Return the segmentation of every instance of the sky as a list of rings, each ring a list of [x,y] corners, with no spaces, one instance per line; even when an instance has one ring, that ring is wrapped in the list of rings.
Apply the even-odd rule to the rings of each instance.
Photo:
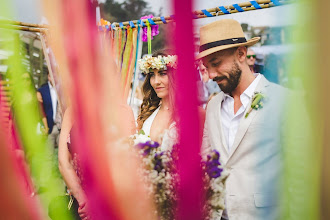
[[[9,0],[13,3],[15,20],[23,22],[32,23],[40,23],[41,19],[41,5],[40,0]]]
[[[267,9],[257,10],[252,11],[248,12],[238,13],[232,15],[228,15],[211,18],[197,19],[195,22],[197,26],[203,25],[214,21],[219,19],[226,18],[230,18],[238,20],[241,23],[247,23],[253,26],[284,26],[291,25],[295,23],[292,18],[292,15],[296,8],[292,5],[288,5],[286,6],[276,7]],[[233,5],[231,4],[238,3],[247,2],[250,0],[194,0],[193,10],[197,10],[206,9],[222,6]],[[163,15],[169,15],[174,13],[170,4],[172,2],[168,0],[146,0],[153,9],[158,12],[158,8],[163,7]]]
[[[198,19],[194,21],[197,27],[214,21],[219,19],[226,18],[232,18],[237,20],[241,23],[247,23],[253,26],[283,26],[292,25],[296,23],[292,18],[296,7],[293,5],[288,5],[284,6],[266,9],[256,10],[248,12],[238,13],[232,15],[228,15],[211,18]],[[33,23],[39,23],[41,19],[41,0],[12,0],[16,12],[15,19],[19,21]],[[226,6],[235,3],[247,2],[249,0],[195,0],[194,3],[193,10],[198,10],[211,8],[219,6]],[[146,0],[149,4],[150,8],[152,8],[155,13],[158,13],[160,8],[162,8],[162,14],[165,16],[170,15],[174,13],[171,6],[171,0]],[[116,0],[120,2],[125,0]],[[103,0],[99,0],[100,2],[105,1]]]

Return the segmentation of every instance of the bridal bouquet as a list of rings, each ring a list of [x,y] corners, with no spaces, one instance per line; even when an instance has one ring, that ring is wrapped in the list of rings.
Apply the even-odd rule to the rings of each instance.
[[[224,202],[225,196],[224,194],[225,188],[224,184],[228,176],[228,174],[221,165],[220,160],[220,154],[214,149],[207,157],[206,161],[202,161],[202,167],[204,175],[203,178],[204,189],[206,196],[206,201],[203,208],[203,212],[205,216],[204,220],[205,219],[213,219],[221,217],[219,211],[224,210],[225,206]]]
[[[139,171],[143,179],[144,184],[146,185],[149,196],[151,196],[156,206],[156,213],[155,213],[158,217],[158,219],[165,220],[175,219],[177,197],[175,193],[178,182],[178,176],[176,170],[175,172],[174,157],[172,151],[162,151],[160,147],[159,143],[150,140],[150,138],[144,134],[143,131],[138,134],[131,136],[131,143],[136,150],[138,151],[138,155],[141,159],[142,163],[142,167]]]
[[[167,147],[166,149],[172,149],[162,151],[159,143],[153,141],[142,132],[138,134],[131,136],[131,146],[138,151],[138,155],[141,159],[142,163],[141,169],[139,171],[147,188],[149,195],[153,200],[156,206],[156,214],[160,220],[174,220],[177,209],[177,205],[178,199],[176,190],[179,185],[179,178],[175,162],[178,158],[177,150],[176,146]],[[215,150],[207,155],[207,159],[201,163],[202,168],[204,173],[203,178],[204,189],[206,200],[203,210],[206,219],[212,219],[219,215],[219,211],[224,209],[224,184],[228,174],[224,170],[220,163],[220,154]]]

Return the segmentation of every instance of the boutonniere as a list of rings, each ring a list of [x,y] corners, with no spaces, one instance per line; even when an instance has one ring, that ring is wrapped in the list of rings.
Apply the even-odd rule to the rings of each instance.
[[[266,98],[267,97],[263,94],[259,92],[255,92],[253,97],[252,100],[251,108],[248,111],[245,116],[246,119],[254,108],[256,110],[263,108],[264,103],[263,102]]]

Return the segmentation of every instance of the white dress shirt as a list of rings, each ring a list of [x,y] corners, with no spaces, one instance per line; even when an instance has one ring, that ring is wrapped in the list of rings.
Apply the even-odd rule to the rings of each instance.
[[[57,94],[54,87],[53,87],[49,81],[48,82],[49,87],[50,91],[50,94],[52,103],[53,115],[53,119],[55,122],[56,115],[57,99]]]
[[[227,145],[228,152],[230,152],[232,146],[237,132],[239,127],[240,120],[244,117],[244,113],[248,106],[252,98],[256,88],[261,78],[260,74],[257,73],[253,75],[257,76],[249,86],[240,96],[240,100],[242,104],[242,105],[238,111],[234,115],[234,99],[230,95],[226,94],[225,93],[223,101],[222,103],[220,112],[221,118],[221,122],[223,133],[225,138],[225,142]]]

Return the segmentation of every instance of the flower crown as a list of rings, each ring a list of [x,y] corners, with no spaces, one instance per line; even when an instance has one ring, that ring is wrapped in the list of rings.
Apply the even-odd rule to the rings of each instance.
[[[167,67],[171,67],[172,68],[177,69],[177,57],[176,55],[160,56],[160,55],[157,57],[153,57],[150,55],[146,55],[142,60],[141,58],[138,62],[140,70],[145,73],[149,73],[151,69],[163,70],[167,70]]]

